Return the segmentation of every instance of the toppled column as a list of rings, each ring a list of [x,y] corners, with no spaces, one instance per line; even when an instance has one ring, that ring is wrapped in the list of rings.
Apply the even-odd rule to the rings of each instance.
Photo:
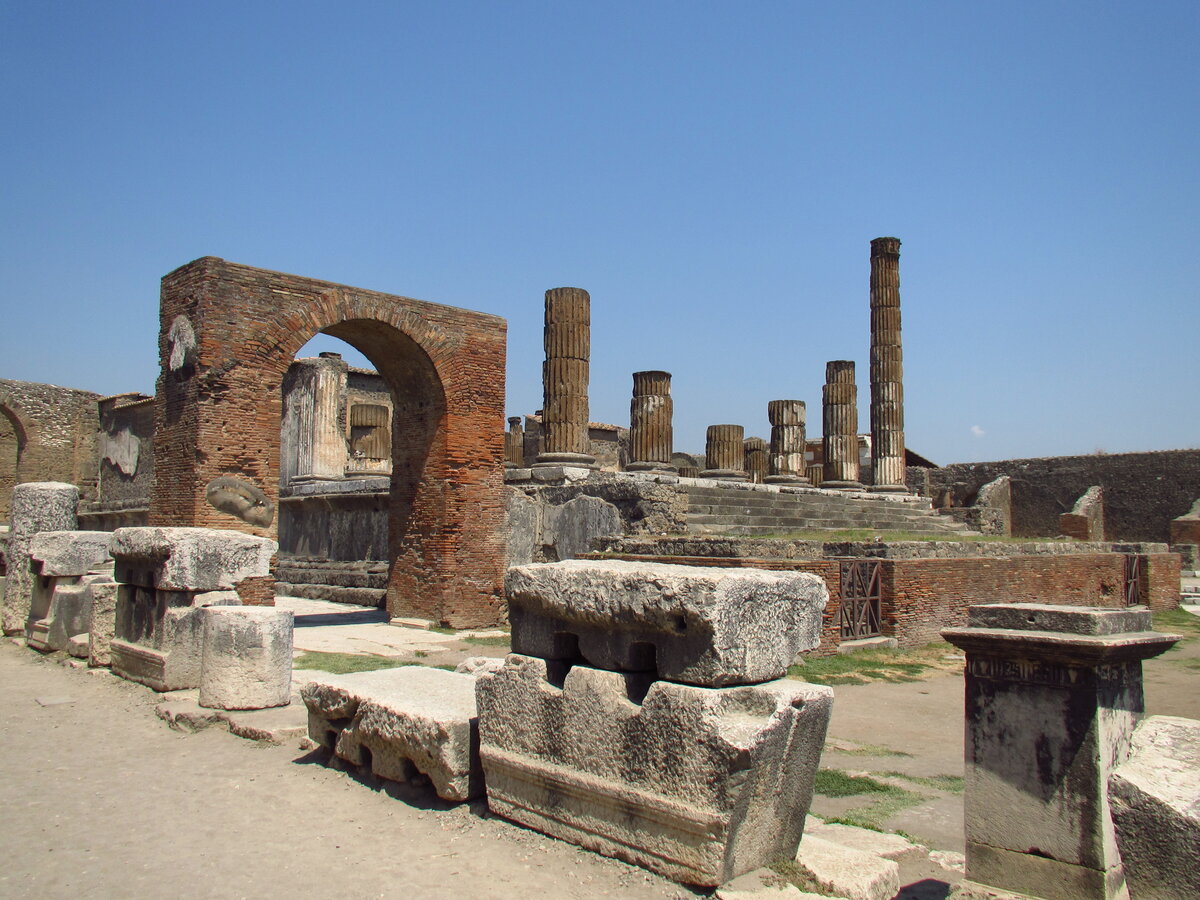
[[[785,484],[807,484],[810,480],[805,476],[806,420],[806,403],[798,400],[774,400],[768,402],[768,417],[772,427],[768,475],[763,479],[765,483]]]
[[[264,709],[285,706],[290,703],[294,620],[292,611],[265,607],[211,606],[198,610],[202,634],[201,665],[199,687],[199,706],[230,710]]]
[[[706,468],[700,472],[700,477],[736,481],[748,481],[748,474],[744,468],[744,428],[740,425],[724,424],[708,426],[706,437]]]
[[[524,463],[524,436],[522,428],[522,420],[520,416],[508,417],[509,428],[505,436],[505,468],[522,468]]]
[[[590,353],[590,297],[587,291],[578,288],[562,287],[545,291],[545,306],[543,382],[544,398],[542,426],[544,444],[534,466],[569,466],[593,468],[597,460],[590,454],[588,393]]]
[[[670,392],[672,374],[662,371],[633,372],[633,394],[631,405],[630,449],[632,459],[625,468],[630,471],[658,471],[674,473],[677,469],[671,462],[673,447],[673,403]]]
[[[826,383],[823,389],[823,445],[824,463],[821,487],[850,490],[859,490],[863,488],[860,478],[857,399],[854,362],[846,360],[828,361],[826,369]]]
[[[968,627],[943,630],[942,637],[966,651],[966,789],[964,799],[968,881],[987,887],[1055,900],[1113,900],[1127,896],[1107,795],[1108,776],[1126,757],[1134,729],[1144,710],[1141,661],[1167,651],[1179,637],[1152,632],[1149,610],[1111,609],[1035,604],[992,604],[970,607]]]
[[[511,568],[506,579],[514,648],[499,671],[480,675],[477,687],[481,762],[485,773],[489,808],[526,826],[694,885],[714,886],[758,867],[794,857],[803,829],[832,703],[831,689],[781,677],[797,651],[817,646],[827,591],[821,579],[806,574],[707,568],[614,561],[569,561]]]
[[[199,610],[207,605],[240,605],[234,592],[242,582],[269,576],[271,558],[277,548],[275,541],[238,532],[203,528],[139,527],[116,529],[110,546],[118,589],[114,637],[109,648],[113,673],[161,691],[199,687],[203,642]]]
[[[900,300],[899,287],[899,257],[900,239],[893,237],[881,237],[871,241],[870,310],[871,343],[870,374],[871,384],[872,490],[886,492],[906,492],[906,478]]]
[[[754,483],[762,483],[768,472],[768,445],[764,439],[756,437],[745,438],[743,444],[744,468],[748,474],[750,481]]]
[[[91,627],[90,588],[82,582],[112,583],[112,561],[108,551],[111,533],[90,531],[39,532],[31,539],[28,564],[31,568],[32,586],[30,612],[25,625],[25,635],[30,647],[44,652],[67,651],[70,638],[88,635]],[[86,656],[86,641],[82,652]]]
[[[13,489],[10,510],[10,529],[6,555],[7,580],[3,601],[2,627],[5,635],[23,634],[30,614],[33,596],[34,580],[29,557],[29,552],[33,536],[40,532],[51,531],[74,531],[77,527],[77,510],[79,491],[75,485],[58,482],[32,482],[16,485]]]
[[[1104,495],[1102,486],[1092,486],[1078,499],[1069,513],[1059,514],[1059,527],[1062,534],[1073,539],[1084,541],[1103,541],[1105,537],[1104,510]]]

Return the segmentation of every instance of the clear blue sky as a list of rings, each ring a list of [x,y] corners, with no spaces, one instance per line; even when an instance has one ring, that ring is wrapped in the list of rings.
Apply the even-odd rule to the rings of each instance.
[[[769,399],[806,399],[812,435],[818,434],[825,361],[858,360],[861,428],[867,430],[869,239],[900,236],[908,446],[939,462],[1200,446],[1200,129],[1200,2],[853,3],[553,2],[471,3],[7,3],[0,10],[0,70],[5,138],[0,143],[0,376],[112,392],[154,389],[159,277],[203,255],[501,314],[509,321],[508,413],[539,408],[543,290],[560,285],[584,286],[593,295],[592,419],[627,424],[632,371],[663,368],[674,373],[676,449],[701,450],[707,424],[734,422],[765,438]]]

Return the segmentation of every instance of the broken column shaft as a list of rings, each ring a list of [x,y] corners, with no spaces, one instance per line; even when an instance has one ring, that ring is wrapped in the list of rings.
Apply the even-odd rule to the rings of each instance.
[[[523,466],[524,456],[524,437],[521,416],[508,417],[510,428],[506,433],[505,440],[505,468],[518,468]]]
[[[745,438],[743,443],[744,453],[744,467],[753,483],[762,483],[767,474],[768,468],[767,460],[768,450],[767,442],[757,437]]]
[[[671,374],[663,371],[644,371],[633,373],[633,394],[631,405],[630,447],[631,460],[626,468],[631,471],[658,471],[675,472],[675,467],[670,463],[673,446],[673,404],[670,392]]]
[[[852,490],[861,489],[858,436],[857,390],[855,380],[855,365],[853,361],[837,360],[826,363],[826,382],[823,391],[823,440],[824,468],[822,487]]]
[[[706,468],[700,473],[701,477],[737,481],[748,481],[748,474],[742,467],[744,463],[744,429],[742,425],[723,424],[708,426],[706,438]]]
[[[871,241],[870,309],[871,337],[870,379],[871,383],[870,423],[872,439],[872,490],[904,492],[906,487],[900,299],[899,290],[899,238],[881,237]]]
[[[805,474],[806,416],[806,403],[796,400],[773,400],[768,403],[768,417],[772,426],[769,458],[768,475],[763,479],[767,483],[798,484],[809,483]]]
[[[595,458],[589,452],[590,446],[588,429],[589,411],[588,393],[590,349],[590,297],[587,291],[578,288],[562,287],[545,291],[544,359],[543,370],[544,403],[542,424],[544,443],[535,465],[595,467]]]

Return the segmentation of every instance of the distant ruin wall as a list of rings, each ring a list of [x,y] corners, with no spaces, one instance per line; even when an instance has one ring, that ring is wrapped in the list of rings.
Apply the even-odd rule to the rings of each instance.
[[[1019,537],[1053,536],[1059,534],[1059,515],[1069,513],[1080,496],[1095,484],[1104,488],[1104,514],[1109,540],[1168,542],[1171,519],[1185,514],[1200,494],[1200,449],[1043,458],[955,464],[925,471],[923,494],[936,499],[944,491],[951,491],[955,506],[970,505],[981,486],[1005,474],[1012,478],[1012,533]]]

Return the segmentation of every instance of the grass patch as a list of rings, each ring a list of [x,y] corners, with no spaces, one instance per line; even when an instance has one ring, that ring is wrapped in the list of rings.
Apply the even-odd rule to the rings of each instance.
[[[294,658],[293,667],[299,669],[319,670],[336,674],[345,674],[421,664],[396,657],[332,652],[306,651]]]
[[[870,777],[853,775],[839,769],[819,769],[816,775],[814,788],[815,792],[827,797],[837,797],[854,796],[870,793],[887,793],[898,789]]]
[[[887,831],[883,823],[899,812],[927,799],[924,795],[882,782],[868,776],[858,776],[834,769],[822,769],[817,772],[815,793],[828,797],[863,796],[868,802],[847,810],[837,817],[825,819],[829,823],[852,825],[878,831]]]
[[[1152,616],[1153,625],[1156,630],[1169,633],[1179,633],[1188,636],[1200,635],[1200,617],[1179,608],[1157,611]]]
[[[877,681],[910,682],[921,680],[939,672],[960,669],[963,662],[959,659],[949,660],[945,658],[953,649],[947,644],[933,644],[915,650],[885,649],[860,650],[849,654],[809,658],[803,664],[789,667],[788,675],[799,680],[825,685],[860,684]]]
[[[892,771],[892,772],[881,773],[887,776],[902,779],[920,785],[951,793],[962,793],[965,788],[965,780],[962,776],[950,775],[918,776]]]
[[[895,750],[881,745],[863,744],[851,750],[843,749],[838,749],[827,744],[827,752],[850,756],[877,757],[900,757],[911,758],[912,754],[902,751]]]
[[[480,646],[501,647],[509,647],[511,642],[511,637],[508,635],[498,635],[494,636],[474,636],[463,638],[464,643]]]

